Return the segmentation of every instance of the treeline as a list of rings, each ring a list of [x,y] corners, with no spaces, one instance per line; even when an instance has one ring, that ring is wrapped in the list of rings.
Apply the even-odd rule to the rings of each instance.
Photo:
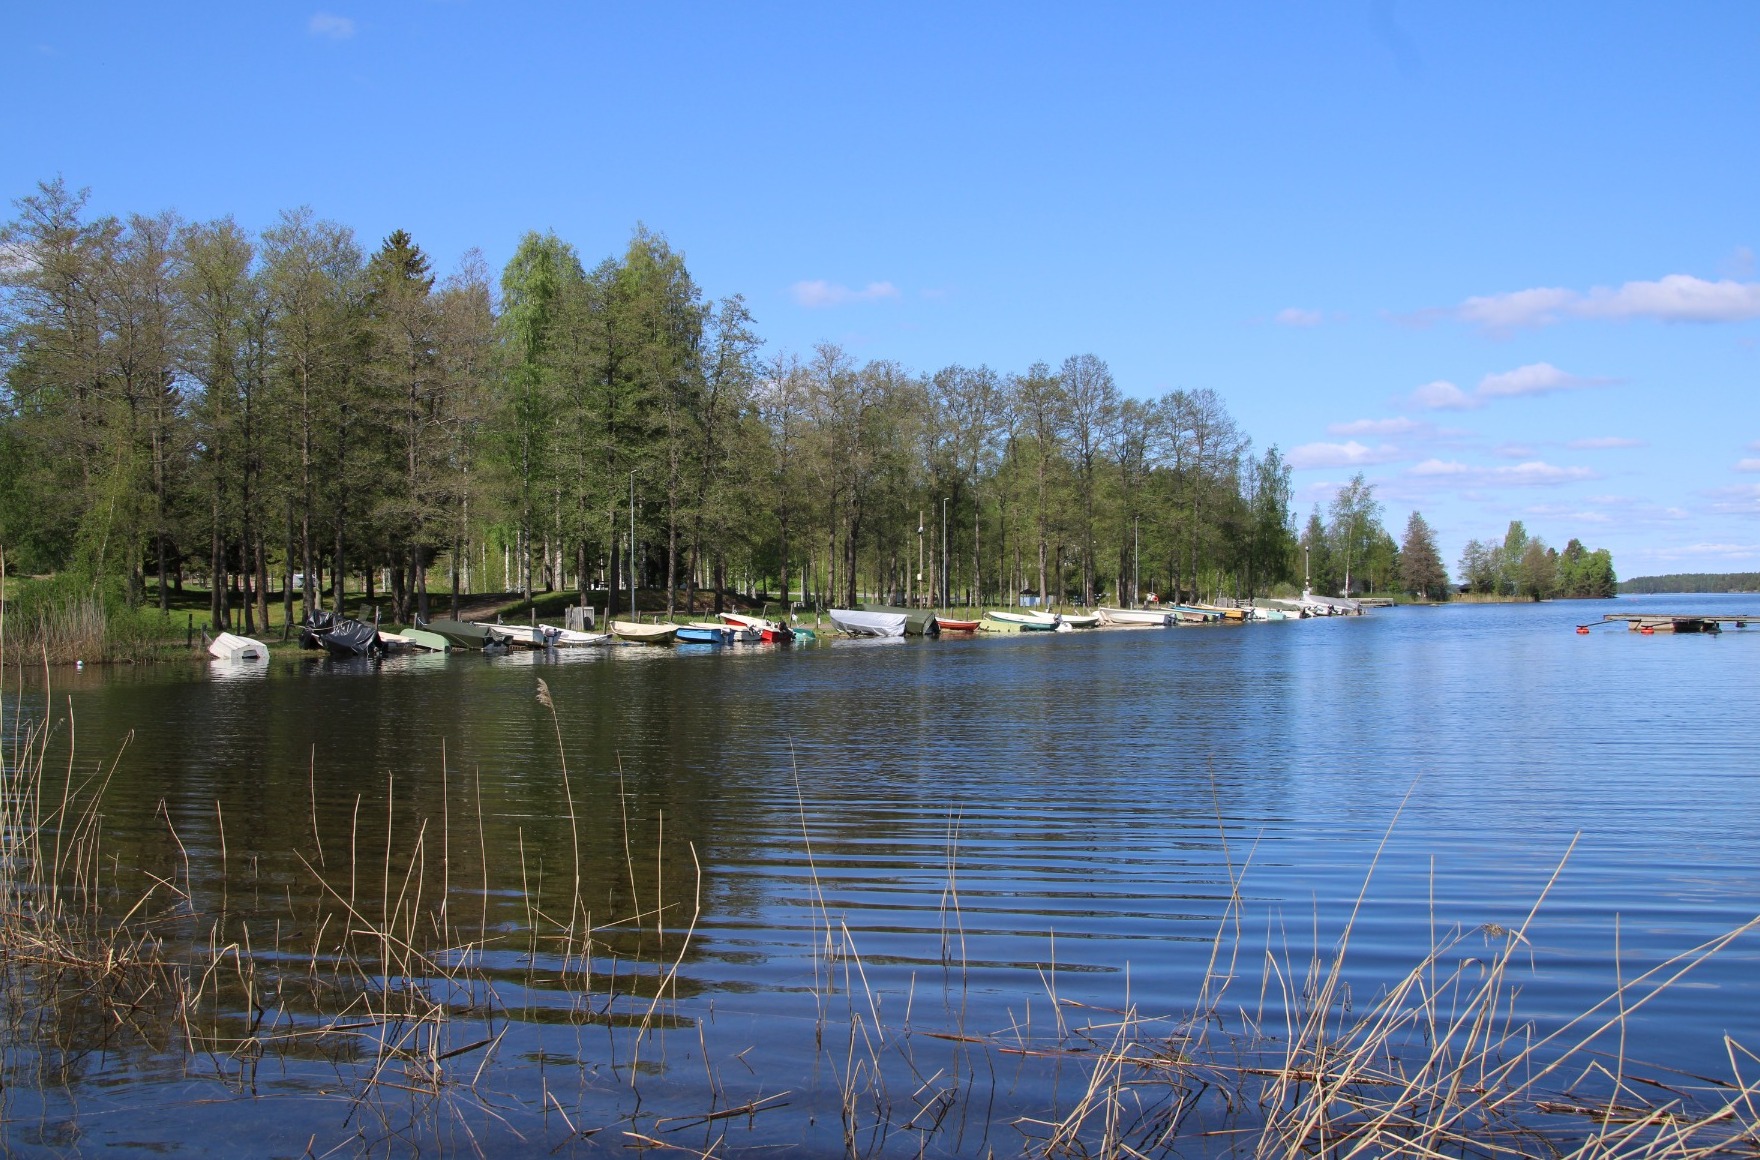
[[[1527,597],[1536,600],[1555,598],[1608,598],[1616,595],[1618,584],[1610,553],[1605,549],[1587,550],[1578,539],[1571,538],[1562,552],[1548,546],[1541,538],[1528,536],[1522,521],[1511,521],[1502,542],[1469,540],[1457,565],[1464,590],[1479,594]]]
[[[190,223],[170,214],[92,217],[84,195],[55,180],[23,199],[0,235],[0,370],[0,539],[17,569],[83,576],[137,604],[167,601],[189,574],[210,584],[215,625],[267,625],[270,600],[340,603],[345,588],[389,601],[396,620],[429,612],[432,584],[451,595],[475,591],[604,590],[611,610],[628,607],[631,586],[664,590],[666,605],[694,604],[698,590],[778,591],[814,602],[853,602],[865,594],[956,602],[1011,601],[1023,590],[1062,600],[1134,602],[1140,593],[1249,595],[1299,578],[1288,468],[1274,446],[1260,454],[1212,390],[1175,390],[1153,401],[1124,398],[1105,362],[1088,353],[1011,372],[953,365],[925,375],[823,344],[807,355],[769,354],[741,297],[708,300],[664,237],[638,227],[624,253],[589,265],[556,235],[528,234],[497,279],[474,251],[445,279],[402,230],[367,254],[350,229],[298,209],[256,234],[228,219]],[[1362,527],[1350,524],[1338,546],[1345,573],[1379,575]]]
[[[1673,574],[1639,577],[1619,582],[1618,589],[1621,593],[1642,594],[1673,593],[1760,593],[1760,573],[1707,573]]]

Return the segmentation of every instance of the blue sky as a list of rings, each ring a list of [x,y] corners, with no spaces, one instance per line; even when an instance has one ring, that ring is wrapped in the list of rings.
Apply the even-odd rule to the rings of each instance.
[[[1414,506],[1436,526],[1446,559],[1515,518],[1559,546],[1572,535],[1613,550],[1620,574],[1760,568],[1760,149],[1760,5],[1559,4],[1182,6],[347,3],[10,5],[0,16],[0,192],[14,198],[55,173],[91,190],[99,212],[174,209],[260,227],[300,203],[354,227],[368,245],[401,226],[448,268],[472,245],[499,267],[526,229],[554,229],[592,259],[620,250],[638,220],[668,235],[709,294],[745,293],[773,350],[831,340],[926,371],[955,361],[1009,370],[1090,350],[1108,361],[1127,394],[1213,387],[1256,441],[1292,455],[1302,509],[1360,469],[1376,484],[1396,536]]]

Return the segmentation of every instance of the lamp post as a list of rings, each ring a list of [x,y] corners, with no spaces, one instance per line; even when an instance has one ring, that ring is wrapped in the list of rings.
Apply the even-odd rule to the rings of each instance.
[[[921,599],[921,586],[923,579],[924,549],[924,540],[925,528],[922,509],[919,509],[919,525],[917,531],[919,539],[919,559],[915,577],[917,592],[916,597]]]

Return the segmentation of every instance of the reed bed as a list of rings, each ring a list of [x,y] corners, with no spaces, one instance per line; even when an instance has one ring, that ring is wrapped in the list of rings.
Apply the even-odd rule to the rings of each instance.
[[[1724,1079],[1642,1068],[1623,1051],[1628,1020],[1754,926],[1753,922],[1619,980],[1611,993],[1569,1020],[1541,1022],[1522,1016],[1518,991],[1533,952],[1529,934],[1551,883],[1518,927],[1446,932],[1365,1002],[1353,995],[1350,949],[1357,913],[1329,941],[1247,937],[1246,862],[1229,865],[1229,893],[1198,993],[1178,1010],[1145,1011],[1128,992],[1106,1010],[1060,995],[1054,946],[1020,1015],[1003,1028],[967,1026],[969,975],[958,881],[959,821],[948,822],[939,987],[899,994],[874,986],[854,934],[825,898],[806,797],[795,777],[812,908],[811,1074],[768,1073],[763,1044],[737,1052],[715,1041],[713,1005],[695,1000],[688,976],[703,896],[696,850],[636,847],[626,813],[619,882],[590,882],[561,726],[542,680],[535,694],[550,716],[570,842],[561,866],[518,850],[517,922],[493,911],[480,786],[445,767],[442,817],[399,817],[391,777],[381,796],[361,794],[347,833],[320,833],[314,783],[312,845],[300,853],[300,896],[227,849],[225,819],[216,817],[219,849],[193,856],[163,808],[165,864],[127,867],[104,847],[104,792],[127,750],[88,768],[76,758],[73,708],[36,722],[0,721],[0,1062],[5,1082],[0,1139],[24,1118],[28,1092],[77,1094],[94,1057],[130,1057],[142,1075],[168,1067],[214,1085],[219,1098],[249,1099],[294,1077],[314,1106],[311,1154],[624,1146],[708,1157],[789,1144],[851,1156],[992,1155],[1131,1157],[1164,1155],[1686,1158],[1760,1155],[1760,1059],[1730,1040]],[[569,1054],[533,1053],[527,1027],[554,1024],[575,1038]],[[684,1105],[667,1076],[689,1056],[704,1075]],[[664,897],[665,869],[687,870],[696,887],[688,897]],[[193,878],[192,863],[206,859],[220,874]]]

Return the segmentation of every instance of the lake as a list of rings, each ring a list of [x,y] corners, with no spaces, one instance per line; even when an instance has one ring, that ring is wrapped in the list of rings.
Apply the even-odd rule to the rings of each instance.
[[[60,786],[71,714],[79,774],[111,770],[102,803],[103,865],[119,899],[146,892],[176,954],[202,965],[173,1007],[85,1022],[66,1013],[6,1048],[5,1143],[19,1153],[336,1154],[458,1150],[496,1155],[659,1146],[727,1155],[793,1145],[808,1154],[1010,1155],[1059,1141],[1051,1122],[1079,1111],[1101,1058],[1128,1039],[1140,1065],[1114,1089],[1148,1101],[1133,1085],[1211,1025],[1210,1053],[1280,1052],[1316,994],[1301,975],[1350,931],[1346,964],[1321,1003],[1359,1012],[1413,971],[1497,978],[1517,996],[1519,1039],[1546,1035],[1638,974],[1760,915],[1760,790],[1754,710],[1760,702],[1760,628],[1684,637],[1573,628],[1610,610],[1760,611],[1760,596],[1380,609],[1363,616],[1252,625],[710,650],[707,646],[393,658],[379,664],[279,656],[265,669],[165,665],[14,681],[8,712],[56,720],[51,784]],[[1629,990],[1620,1034],[1631,1060],[1714,1078],[1730,1073],[1724,1037],[1760,1049],[1760,939],[1746,933],[1664,991]],[[1213,1087],[1156,1114],[1208,1152],[1235,1147]],[[1107,1128],[1076,1123],[1104,1152]]]

